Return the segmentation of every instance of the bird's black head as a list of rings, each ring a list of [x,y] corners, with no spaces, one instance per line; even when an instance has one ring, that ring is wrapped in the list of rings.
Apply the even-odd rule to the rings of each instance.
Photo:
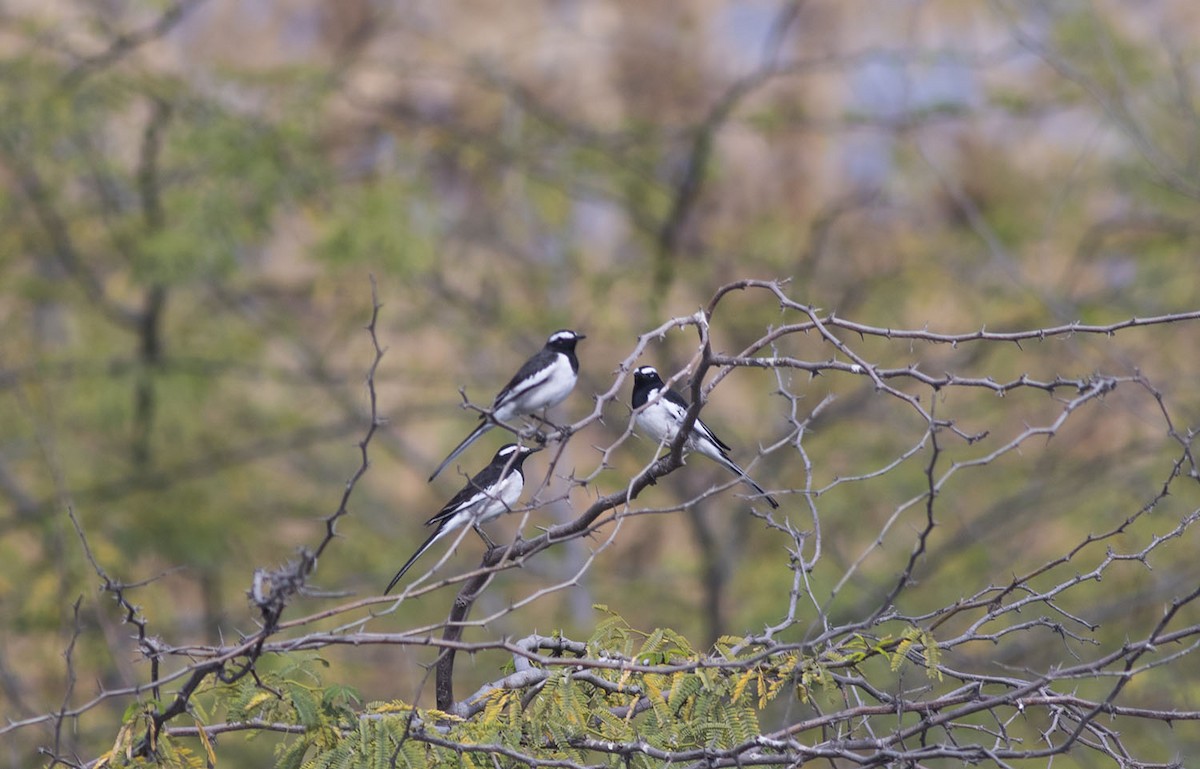
[[[570,353],[574,351],[578,341],[586,338],[586,335],[567,329],[562,329],[551,334],[547,339],[545,347],[552,350]]]
[[[649,387],[660,387],[664,384],[657,370],[652,366],[647,366],[638,367],[634,372],[634,384],[635,388],[644,386]]]
[[[664,386],[662,378],[653,366],[641,366],[633,371],[633,391],[632,402],[634,408],[639,408],[645,403],[651,392]]]
[[[526,458],[541,449],[538,447],[526,447],[511,443],[503,446],[498,450],[492,460],[492,464],[513,469],[520,469]]]

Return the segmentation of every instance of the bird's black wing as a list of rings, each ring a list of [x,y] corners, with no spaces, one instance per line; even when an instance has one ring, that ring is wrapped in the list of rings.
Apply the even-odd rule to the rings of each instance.
[[[425,525],[435,525],[451,517],[463,509],[474,504],[484,498],[501,478],[501,474],[507,463],[497,464],[492,463],[478,473],[438,512],[429,518]]]
[[[697,417],[693,429],[701,437],[710,441],[723,451],[728,451],[732,448],[715,435],[715,433]],[[663,394],[663,400],[679,409],[678,419],[681,425],[687,412],[690,407],[687,401],[679,394],[673,390],[669,389]]]
[[[548,369],[555,363],[558,352],[544,348],[524,363],[518,371],[501,390],[496,396],[493,403],[493,411],[507,401],[517,398],[543,382],[548,374]]]

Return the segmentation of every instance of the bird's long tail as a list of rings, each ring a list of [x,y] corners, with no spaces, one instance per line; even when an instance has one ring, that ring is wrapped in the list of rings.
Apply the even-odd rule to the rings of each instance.
[[[391,580],[384,592],[386,596],[397,584],[418,559],[422,555],[441,537],[447,533],[448,529],[444,526],[439,526],[412,555]]]
[[[492,422],[485,420],[470,433],[439,465],[433,472],[428,480],[433,481],[441,472],[476,440],[494,426]]]
[[[712,457],[715,459],[727,469],[741,478],[743,482],[751,487],[774,509],[779,509],[779,503],[762,487],[755,481],[739,466],[731,459],[722,453],[719,457]]]

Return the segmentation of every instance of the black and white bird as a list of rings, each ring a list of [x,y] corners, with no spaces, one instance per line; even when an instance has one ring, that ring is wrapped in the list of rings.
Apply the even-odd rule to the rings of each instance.
[[[638,427],[661,444],[669,445],[674,441],[689,409],[687,401],[675,391],[666,387],[655,367],[643,366],[635,370],[632,401]],[[730,447],[718,438],[701,420],[697,418],[684,445],[685,450],[699,453],[713,460],[738,476],[762,496],[772,508],[779,508],[778,502],[727,455]]]
[[[541,449],[508,444],[499,449],[487,467],[478,473],[437,513],[426,521],[426,526],[437,526],[433,532],[400,569],[388,585],[384,593],[390,592],[417,560],[439,539],[469,524],[490,544],[491,540],[478,526],[512,510],[520,496],[524,485],[523,464],[527,457]]]
[[[441,463],[428,478],[430,482],[479,437],[494,427],[496,422],[505,422],[551,408],[565,400],[577,383],[579,364],[575,351],[577,341],[587,338],[582,334],[566,329],[551,333],[542,349],[527,361],[495,398],[489,414],[480,414],[480,423]]]

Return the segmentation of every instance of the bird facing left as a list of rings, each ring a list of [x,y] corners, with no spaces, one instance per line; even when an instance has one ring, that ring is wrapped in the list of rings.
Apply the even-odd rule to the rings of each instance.
[[[389,593],[418,559],[439,539],[469,524],[490,544],[490,540],[478,526],[513,509],[521,495],[524,484],[523,464],[528,457],[541,449],[513,444],[506,444],[498,450],[488,465],[480,471],[437,513],[427,520],[426,525],[436,527],[432,533],[400,569],[383,592]]]
[[[575,352],[576,344],[587,336],[569,329],[562,329],[551,334],[542,349],[523,364],[517,372],[495,397],[489,414],[480,414],[480,423],[438,466],[429,477],[430,482],[479,437],[494,427],[496,422],[504,422],[551,408],[565,400],[575,386],[578,378],[579,362]]]

